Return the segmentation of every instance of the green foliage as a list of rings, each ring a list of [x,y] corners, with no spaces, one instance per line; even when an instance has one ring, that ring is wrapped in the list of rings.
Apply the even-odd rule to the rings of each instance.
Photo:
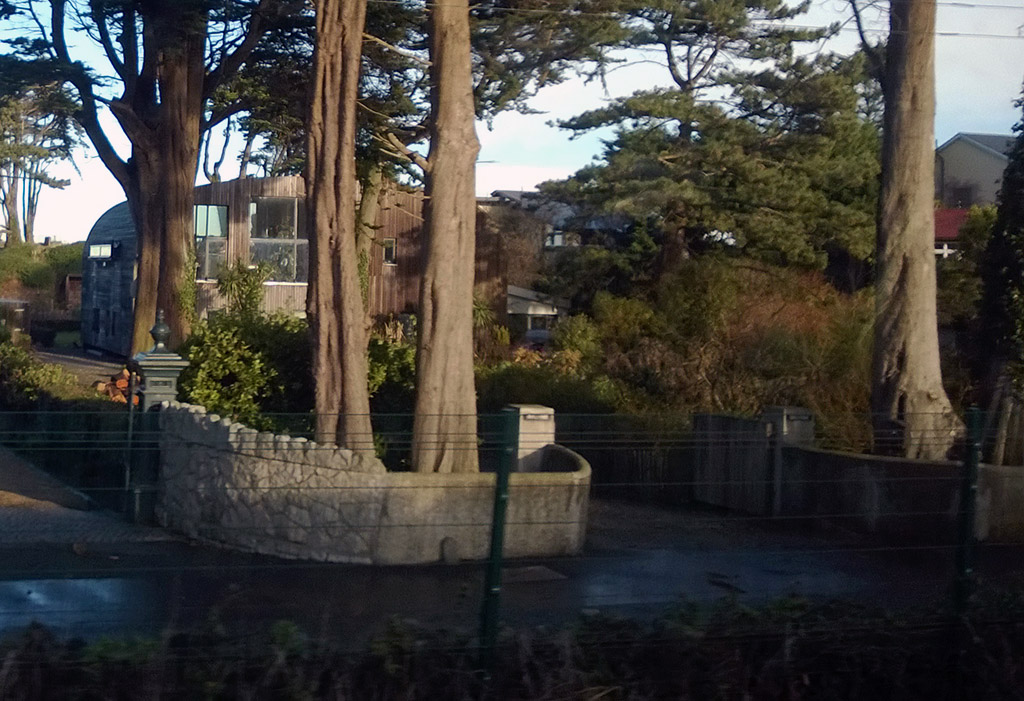
[[[415,367],[415,346],[401,341],[391,341],[375,335],[370,338],[368,346],[368,377],[371,405],[375,412],[388,413],[403,413],[412,411],[414,393]]]
[[[178,306],[183,319],[190,325],[194,324],[198,319],[198,290],[196,280],[196,272],[198,263],[195,245],[188,245],[186,256],[186,263],[182,272],[183,278],[182,284],[179,290]]]
[[[537,287],[540,291],[561,297],[569,297],[575,309],[590,310],[594,296],[599,290],[622,296],[630,295],[633,290],[647,286],[655,276],[655,265],[659,249],[644,226],[635,226],[622,244],[610,239],[602,239],[581,247],[567,249],[558,256],[545,278],[538,282]]]
[[[937,270],[937,301],[939,327],[965,326],[978,316],[982,292],[982,282],[980,268],[997,216],[996,206],[987,205],[983,207],[973,206],[959,232],[957,254],[948,258],[938,258],[936,262]]]
[[[23,409],[36,407],[39,401],[45,397],[70,397],[75,395],[77,380],[73,375],[59,366],[40,362],[27,349],[9,342],[2,342],[0,346],[0,407],[8,409]]]
[[[581,369],[594,369],[600,361],[602,352],[602,347],[598,328],[591,318],[585,315],[574,315],[558,323],[552,331],[552,338],[555,349],[562,351],[573,351],[579,355]]]
[[[58,161],[70,159],[72,150],[77,146],[83,131],[73,119],[75,105],[69,94],[63,90],[60,82],[44,71],[38,71],[31,83],[23,76],[3,81],[5,89],[0,90],[0,199],[6,206],[0,208],[0,229],[5,233],[5,245],[16,245],[34,238],[34,221],[40,193],[44,186],[61,189],[70,182],[52,177],[48,171]],[[19,185],[17,193],[11,191],[12,182]]]
[[[872,699],[1017,699],[1024,677],[1018,661],[1024,651],[1024,635],[1018,622],[1024,609],[1020,592],[982,592],[964,618],[950,621],[949,611],[922,607],[896,615],[873,606],[839,601],[819,603],[793,597],[749,606],[733,597],[706,607],[683,601],[650,622],[600,613],[588,614],[569,626],[544,626],[499,638],[494,673],[485,682],[478,669],[478,651],[464,635],[427,630],[408,622],[391,621],[360,654],[328,644],[308,644],[297,626],[279,622],[243,636],[218,624],[179,632],[162,640],[105,640],[85,646],[80,640],[63,641],[37,623],[0,642],[0,654],[7,662],[4,679],[5,699],[126,699],[159,697],[190,699],[306,699],[339,697],[361,699],[424,701],[493,697],[503,699],[810,699],[833,701]],[[950,644],[962,637],[963,627],[972,632],[967,644]]]
[[[555,352],[545,354],[519,349],[511,361],[478,371],[480,407],[498,408],[501,402],[543,402],[567,412],[673,413],[683,415],[703,411],[755,415],[768,405],[785,404],[807,407],[817,415],[823,439],[831,447],[857,449],[870,445],[870,426],[868,422],[873,302],[870,293],[843,296],[814,273],[805,273],[735,257],[708,255],[685,260],[649,283],[636,286],[629,297],[599,291],[593,298],[590,314],[570,317],[553,330]]]
[[[623,404],[622,398],[623,390],[606,376],[580,377],[548,363],[532,365],[521,362],[504,362],[491,366],[478,368],[476,378],[479,411],[484,412],[497,412],[510,403],[540,404],[551,407],[557,412],[574,413],[611,413]]]
[[[108,637],[103,637],[86,646],[82,652],[82,662],[88,665],[122,665],[126,666],[145,665],[154,659],[160,650],[159,640],[143,638],[119,639]]]
[[[52,244],[43,248],[43,257],[47,265],[53,270],[56,277],[60,279],[70,274],[82,274],[82,259],[85,242],[67,244]]]
[[[263,356],[243,341],[242,328],[231,319],[225,317],[225,321],[202,321],[195,325],[191,335],[178,351],[189,361],[189,366],[182,372],[179,382],[179,395],[183,400],[204,406],[211,412],[225,415],[258,428],[266,428],[266,420],[260,415],[261,404],[273,391],[277,372],[268,366]]]
[[[987,356],[980,365],[991,366],[1005,363],[1018,392],[1024,391],[1024,118],[1013,128],[1017,136],[1009,155],[1000,190],[996,220],[980,266],[983,285],[981,312],[982,322],[979,326],[979,346]],[[1015,103],[1024,109],[1024,96]]]
[[[28,288],[35,289],[52,289],[57,282],[63,279],[66,275],[81,272],[81,261],[84,243],[61,245],[41,246],[22,244],[0,249],[0,282],[16,279]]]
[[[269,278],[272,271],[270,267],[263,262],[251,267],[239,260],[234,263],[222,269],[218,277],[217,283],[218,291],[227,301],[227,312],[231,315],[238,317],[251,318],[258,316],[263,297],[263,285]]]
[[[768,262],[821,268],[832,251],[842,251],[857,260],[867,259],[873,251],[875,201],[879,168],[878,126],[864,110],[864,95],[873,91],[861,57],[793,59],[781,36],[773,38],[778,51],[761,72],[731,75],[718,67],[717,79],[726,85],[724,103],[700,99],[700,86],[676,79],[676,87],[636,93],[561,124],[576,133],[613,125],[617,129],[597,163],[586,167],[564,182],[546,184],[547,193],[578,206],[588,213],[616,213],[646,224],[668,263],[715,248],[739,251]],[[716,31],[729,32],[709,19],[709,34],[685,39],[695,43],[714,42]],[[710,11],[706,3],[684,2],[676,5],[695,16]],[[725,5],[723,13],[741,16],[759,3]],[[689,34],[692,26],[665,30]],[[704,89],[715,83],[705,75]],[[717,48],[708,55],[723,56]]]
[[[227,299],[227,309],[195,325],[193,332],[180,351],[191,363],[181,376],[179,394],[183,400],[205,406],[210,411],[225,414],[259,428],[268,428],[273,425],[272,414],[306,414],[312,409],[311,345],[305,320],[283,313],[267,315],[260,312],[263,295],[263,286],[269,271],[263,266],[250,267],[237,263],[224,269],[218,280],[218,291]]]
[[[256,315],[223,313],[196,324],[180,352],[191,363],[181,375],[179,396],[185,401],[203,405],[210,411],[231,416],[260,428],[270,427],[272,420],[268,415],[308,413],[312,407],[311,354],[307,326],[304,320],[286,314]]]

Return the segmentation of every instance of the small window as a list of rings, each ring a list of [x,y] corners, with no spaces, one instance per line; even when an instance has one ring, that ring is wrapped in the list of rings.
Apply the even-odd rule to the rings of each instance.
[[[194,229],[196,245],[197,279],[214,279],[226,261],[226,240],[228,224],[228,207],[219,205],[196,205],[194,209]]]
[[[557,248],[564,247],[566,244],[564,231],[553,231],[545,235],[544,248]]]
[[[967,208],[975,203],[975,187],[971,185],[965,186],[956,186],[951,189],[952,206],[959,208]]]
[[[397,265],[397,240],[394,238],[384,238],[382,241],[382,259],[384,264],[389,265]]]
[[[96,260],[108,260],[112,258],[112,244],[109,243],[105,244],[90,244],[88,254],[89,259]]]
[[[553,328],[557,317],[550,315],[533,315],[529,317],[529,330],[549,330]]]

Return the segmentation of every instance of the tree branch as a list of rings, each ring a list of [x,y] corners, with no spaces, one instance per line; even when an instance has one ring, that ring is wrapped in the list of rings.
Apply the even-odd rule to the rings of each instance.
[[[103,15],[99,5],[95,0],[90,0],[90,14],[94,23],[97,27],[101,46],[109,62],[121,80],[128,86],[129,82],[126,75],[126,67],[115,51],[109,32],[106,19]]]
[[[856,26],[864,52],[867,57],[876,78],[882,86],[883,92],[885,92],[885,58],[879,51],[877,46],[870,43],[867,38],[860,9],[857,4],[858,0],[849,0],[850,5],[853,13]]]
[[[226,77],[234,75],[248,58],[268,29],[266,18],[272,14],[272,8],[279,4],[278,9],[273,13],[279,15],[301,8],[304,3],[299,0],[260,0],[258,6],[252,11],[249,25],[242,40],[234,50],[222,58],[218,66],[207,74],[203,87],[203,98],[208,99]]]
[[[377,44],[403,57],[427,67],[431,65],[430,61],[407,50],[389,43],[368,33],[363,33],[363,39]]]
[[[81,100],[81,107],[76,114],[76,118],[93,144],[100,159],[123,188],[127,191],[129,183],[127,165],[117,154],[99,123],[96,105],[97,100],[93,90],[93,83],[86,73],[82,65],[71,61],[65,37],[65,16],[66,0],[51,0],[51,42],[58,60],[65,65],[66,77],[78,92]]]
[[[405,159],[421,168],[426,173],[431,172],[431,163],[424,157],[420,154],[410,149],[392,132],[387,132],[385,136],[374,134],[373,138],[378,141],[394,149],[392,154]]]
[[[131,85],[127,84],[126,92],[134,93],[135,84],[138,74],[138,41],[135,26],[135,11],[127,6],[122,15],[122,28],[120,40],[122,45],[122,52],[126,73],[131,80]]]

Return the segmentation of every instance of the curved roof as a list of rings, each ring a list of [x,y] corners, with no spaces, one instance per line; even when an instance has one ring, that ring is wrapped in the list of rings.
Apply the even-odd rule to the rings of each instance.
[[[91,229],[86,239],[86,243],[102,243],[135,239],[137,235],[127,202],[122,202],[107,210],[96,222]]]

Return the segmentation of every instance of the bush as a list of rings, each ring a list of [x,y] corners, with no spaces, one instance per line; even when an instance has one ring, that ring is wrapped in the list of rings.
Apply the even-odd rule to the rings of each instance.
[[[84,243],[44,246],[21,244],[0,249],[0,282],[16,279],[28,288],[35,289],[45,289],[53,287],[57,280],[63,279],[66,275],[81,272],[81,260]]]
[[[44,248],[43,258],[49,268],[53,270],[56,279],[62,279],[70,274],[82,274],[82,257],[85,244],[81,242],[64,245],[52,245]]]
[[[833,448],[860,449],[870,446],[869,398],[873,301],[869,292],[851,296],[839,293],[816,274],[739,259],[706,256],[684,261],[642,291],[636,286],[630,298],[599,291],[593,298],[592,314],[569,317],[553,330],[555,353],[517,351],[511,362],[480,371],[477,379],[481,405],[496,407],[503,401],[547,403],[567,411],[671,412],[680,415],[706,411],[756,416],[767,405],[784,404],[806,407],[816,414],[823,439]]]
[[[304,319],[279,312],[246,319],[235,320],[241,340],[261,356],[265,364],[275,375],[272,390],[261,404],[264,413],[307,413],[312,410],[314,402],[314,392],[311,367],[312,353],[308,324]]]
[[[553,330],[552,335],[553,345],[558,351],[573,353],[578,357],[578,367],[580,371],[592,370],[599,365],[602,355],[602,345],[600,335],[594,321],[585,315],[574,315],[558,323]]]
[[[68,397],[74,395],[78,383],[74,376],[59,366],[40,362],[26,349],[10,342],[2,342],[0,346],[0,406],[9,409],[34,408],[43,397]]]
[[[576,413],[611,413],[623,405],[625,392],[607,376],[581,377],[565,373],[547,362],[536,364],[508,362],[478,369],[476,379],[478,398],[478,407],[481,412],[497,412],[510,403],[539,404],[551,407],[557,412]]]
[[[369,341],[368,370],[369,390],[371,397],[371,405],[375,413],[410,413],[413,409],[415,373],[415,347],[407,343],[390,341],[378,336],[373,336]]]
[[[261,352],[252,349],[243,339],[240,327],[231,320],[219,321],[215,319],[198,323],[180,351],[190,364],[181,374],[179,384],[179,397],[186,401],[202,405],[212,412],[226,415],[257,428],[267,428],[267,422],[261,415],[261,403],[272,393],[277,375],[276,371],[268,366]]]
[[[267,281],[271,274],[271,268],[264,263],[260,263],[252,268],[241,262],[237,262],[221,269],[217,282],[218,291],[227,300],[227,313],[233,316],[251,318],[259,316],[263,297],[263,283]]]

